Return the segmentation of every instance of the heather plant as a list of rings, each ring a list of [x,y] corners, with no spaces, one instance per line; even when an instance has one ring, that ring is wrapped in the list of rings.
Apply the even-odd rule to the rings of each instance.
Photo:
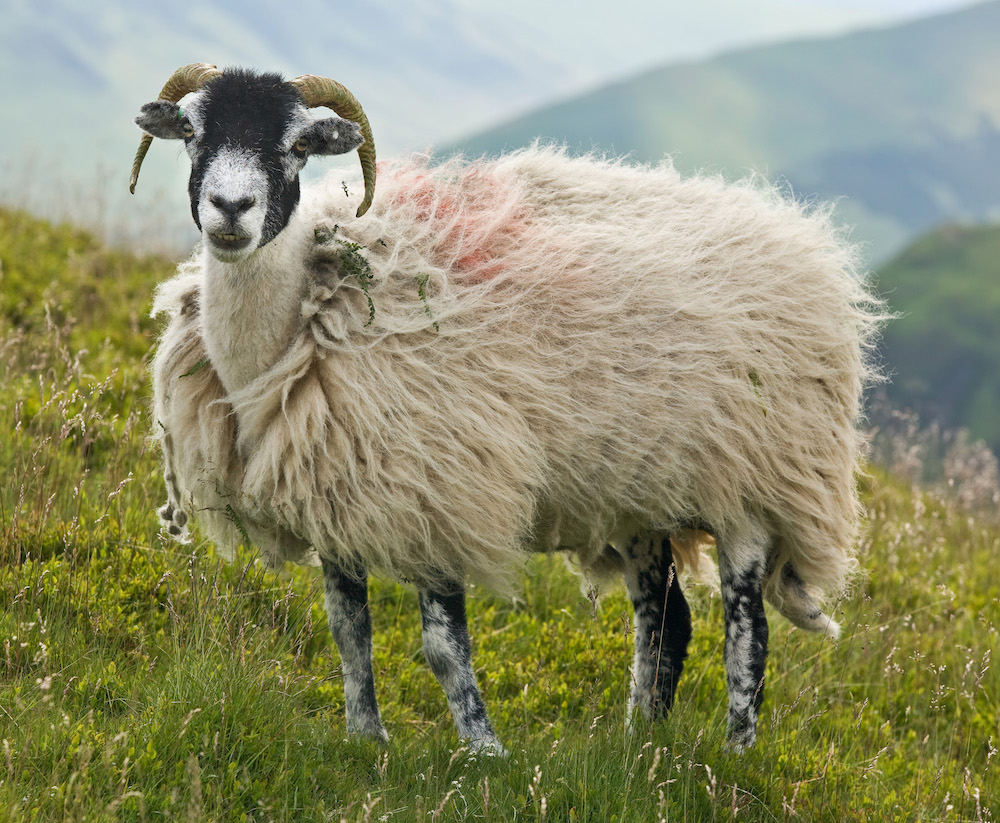
[[[1000,501],[1000,460],[984,440],[973,438],[967,429],[945,430],[935,421],[923,425],[918,414],[910,410],[891,409],[884,397],[877,397],[873,403],[871,440],[872,448],[871,461],[899,480],[909,482],[916,491],[923,490],[956,503],[960,509],[975,513],[982,518],[996,518]]]
[[[625,733],[632,623],[627,597],[619,590],[588,600],[560,557],[532,557],[514,601],[475,590],[469,604],[475,665],[508,756],[477,757],[458,741],[442,694],[421,656],[418,601],[412,587],[377,582],[371,587],[376,676],[390,741],[387,746],[347,739],[338,658],[326,628],[319,577],[312,569],[264,570],[249,546],[225,564],[196,532],[185,546],[161,536],[155,512],[163,494],[157,456],[149,450],[146,359],[156,331],[147,313],[154,285],[172,271],[170,262],[107,249],[83,233],[0,210],[0,462],[7,474],[0,497],[0,821],[602,821],[983,821],[1000,819],[1000,669],[996,664],[1000,618],[1000,527],[990,509],[996,493],[996,462],[961,435],[929,435],[915,423],[899,433],[888,469],[873,465],[864,486],[863,574],[835,610],[845,632],[837,642],[801,632],[770,611],[772,648],[757,746],[740,757],[727,750],[722,611],[715,591],[687,583],[696,629],[674,710],[664,723]]]

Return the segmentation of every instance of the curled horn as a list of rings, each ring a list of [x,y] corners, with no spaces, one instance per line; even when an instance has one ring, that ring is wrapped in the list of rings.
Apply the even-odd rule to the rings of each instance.
[[[376,175],[376,153],[370,124],[360,104],[351,92],[340,83],[329,78],[312,75],[303,75],[289,82],[297,89],[308,107],[326,106],[340,116],[357,123],[364,138],[364,142],[358,149],[365,187],[365,196],[357,211],[357,217],[362,216],[370,207],[374,194]]]
[[[158,99],[176,103],[187,94],[199,90],[210,80],[222,73],[216,66],[204,63],[193,63],[177,69],[164,86],[160,93]],[[142,162],[153,140],[152,136],[145,134],[143,136],[133,162],[130,180],[130,192],[134,194]]]

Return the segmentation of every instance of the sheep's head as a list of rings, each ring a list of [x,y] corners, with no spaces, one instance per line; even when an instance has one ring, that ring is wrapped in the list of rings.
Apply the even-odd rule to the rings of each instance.
[[[141,164],[153,137],[183,140],[192,163],[189,187],[192,215],[210,252],[221,261],[236,262],[272,240],[285,228],[300,199],[299,175],[309,156],[343,154],[358,148],[365,182],[365,198],[357,212],[360,217],[370,206],[375,182],[375,152],[368,120],[356,99],[337,81],[308,75],[285,82],[280,76],[239,69],[219,70],[207,64],[194,64],[178,69],[161,91],[160,99],[144,105],[135,121],[145,133],[134,163],[130,188],[134,192]],[[341,116],[314,120],[307,108],[327,106]],[[178,102],[192,92],[182,108]]]

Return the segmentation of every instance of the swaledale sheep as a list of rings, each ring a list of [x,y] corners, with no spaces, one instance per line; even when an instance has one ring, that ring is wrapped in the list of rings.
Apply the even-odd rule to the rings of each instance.
[[[476,747],[499,748],[471,667],[464,587],[467,580],[508,592],[530,551],[570,550],[588,576],[622,573],[636,614],[631,710],[653,719],[670,709],[691,633],[690,613],[675,570],[697,557],[670,537],[693,526],[715,536],[725,618],[730,744],[738,750],[754,743],[769,634],[763,597],[798,626],[836,636],[839,628],[817,603],[842,591],[856,563],[852,550],[860,512],[854,484],[862,442],[857,426],[862,391],[873,375],[869,357],[881,312],[825,211],[806,209],[762,184],[680,177],[668,164],[643,168],[536,146],[490,162],[395,160],[378,166],[379,198],[372,200],[376,171],[372,133],[357,101],[335,81],[309,76],[286,82],[274,75],[197,64],[180,69],[135,121],[146,134],[133,168],[132,188],[151,137],[183,139],[192,161],[189,197],[203,245],[158,292],[154,312],[169,317],[153,366],[155,426],[164,457],[168,502],[160,512],[171,532],[182,537],[191,514],[222,549],[245,536],[272,562],[321,562],[328,618],[342,658],[348,731],[385,739],[373,681],[366,577],[371,571],[412,582],[419,588],[425,654],[448,699],[460,735]],[[298,175],[310,155],[348,152],[359,149],[366,191],[362,204],[337,178],[300,192]],[[313,119],[313,106],[327,106],[345,118]]]

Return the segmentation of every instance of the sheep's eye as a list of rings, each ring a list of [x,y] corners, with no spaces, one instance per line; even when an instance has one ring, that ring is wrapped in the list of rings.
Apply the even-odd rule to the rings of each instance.
[[[304,157],[307,153],[309,146],[307,139],[300,139],[293,145],[293,152],[300,157]]]
[[[189,122],[185,121],[182,125],[182,134],[185,140],[192,139],[195,135],[195,131],[193,127]]]

